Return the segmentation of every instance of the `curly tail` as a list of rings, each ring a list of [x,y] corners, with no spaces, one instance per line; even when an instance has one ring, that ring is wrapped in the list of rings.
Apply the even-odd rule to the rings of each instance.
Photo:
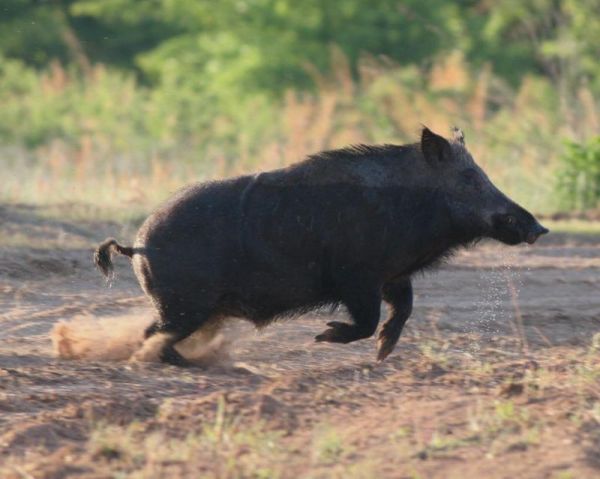
[[[114,238],[108,238],[98,246],[94,253],[94,264],[98,267],[105,277],[110,278],[113,272],[113,267],[111,255],[113,250],[120,254],[127,256],[131,258],[134,253],[134,248],[120,245]]]

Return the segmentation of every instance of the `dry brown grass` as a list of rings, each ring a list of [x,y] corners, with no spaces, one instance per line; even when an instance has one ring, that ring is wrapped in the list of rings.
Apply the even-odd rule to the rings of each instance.
[[[200,180],[274,168],[292,163],[315,151],[362,142],[404,142],[416,140],[421,122],[441,132],[447,132],[452,125],[459,125],[466,131],[468,144],[477,159],[503,189],[535,210],[549,211],[557,207],[552,202],[556,161],[564,138],[584,138],[598,129],[598,105],[590,91],[584,86],[570,98],[553,98],[556,92],[540,79],[526,77],[517,91],[512,91],[497,79],[489,67],[473,72],[458,53],[439,60],[427,77],[415,69],[391,66],[366,57],[359,67],[360,79],[355,83],[345,58],[338,52],[333,52],[334,72],[329,78],[313,73],[319,90],[315,94],[288,92],[280,105],[269,106],[276,128],[266,133],[239,125],[236,135],[225,149],[210,141],[211,131],[201,131],[202,142],[171,138],[176,132],[175,124],[169,138],[153,138],[157,148],[136,149],[134,141],[130,147],[109,130],[115,129],[90,115],[82,120],[85,133],[67,142],[57,138],[30,152],[14,151],[8,177],[2,191],[3,201],[36,203],[87,202],[118,210],[120,205],[149,207],[191,180]],[[75,81],[56,64],[42,79],[40,88],[51,97],[67,94]],[[110,73],[98,65],[82,83],[84,97],[106,96],[104,89]],[[121,81],[118,92],[105,100],[111,105],[121,102],[134,108],[135,84]],[[218,117],[215,121],[215,139],[221,129]],[[130,131],[124,116],[123,131]]]

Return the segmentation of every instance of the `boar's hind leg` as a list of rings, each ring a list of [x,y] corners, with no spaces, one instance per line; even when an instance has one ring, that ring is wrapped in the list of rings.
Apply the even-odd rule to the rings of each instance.
[[[162,320],[158,319],[154,321],[145,329],[144,334],[144,339],[147,339],[158,332],[160,329],[161,325],[161,321]]]
[[[391,307],[391,314],[383,326],[379,334],[377,360],[382,361],[392,352],[400,336],[404,326],[412,311],[413,297],[412,286],[409,278],[403,278],[395,281],[384,284],[383,291],[383,298]]]
[[[159,358],[161,362],[178,366],[188,366],[188,361],[174,348],[174,345],[188,337],[195,332],[198,328],[197,324],[185,323],[174,327],[161,328],[168,336],[168,340],[164,343],[160,352],[159,353]]]
[[[147,340],[153,336],[161,336],[161,341],[158,353],[158,359],[162,362],[179,366],[184,366],[188,364],[184,357],[174,348],[175,344],[190,336],[207,322],[210,316],[194,308],[190,304],[190,307],[186,308],[173,307],[167,308],[161,312],[161,319],[151,324],[145,331],[145,336]]]
[[[358,340],[372,336],[375,332],[379,321],[381,304],[381,297],[376,288],[360,291],[353,290],[347,295],[347,299],[342,300],[348,309],[353,321],[353,324],[335,321],[326,324],[330,327],[315,338],[317,342],[349,343]]]

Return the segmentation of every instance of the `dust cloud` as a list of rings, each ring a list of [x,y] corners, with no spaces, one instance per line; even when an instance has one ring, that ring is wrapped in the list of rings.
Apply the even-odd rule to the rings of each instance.
[[[145,341],[143,335],[145,328],[151,324],[153,318],[145,312],[131,314],[99,317],[84,315],[78,316],[70,320],[59,321],[51,330],[51,339],[56,356],[63,359],[72,359],[100,361],[157,362],[159,348],[168,337],[163,334],[157,334]],[[226,338],[215,326],[198,331],[176,345],[176,349],[191,363],[197,365],[207,365],[228,360],[232,338]]]

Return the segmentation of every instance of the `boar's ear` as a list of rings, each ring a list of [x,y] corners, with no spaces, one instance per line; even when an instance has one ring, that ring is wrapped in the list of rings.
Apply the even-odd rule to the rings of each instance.
[[[421,149],[426,161],[433,165],[434,165],[451,161],[452,157],[452,150],[448,141],[444,138],[436,134],[424,126],[422,131],[421,140]]]
[[[453,141],[459,143],[464,146],[465,144],[465,139],[463,131],[459,128],[455,126],[452,129],[452,131]]]

